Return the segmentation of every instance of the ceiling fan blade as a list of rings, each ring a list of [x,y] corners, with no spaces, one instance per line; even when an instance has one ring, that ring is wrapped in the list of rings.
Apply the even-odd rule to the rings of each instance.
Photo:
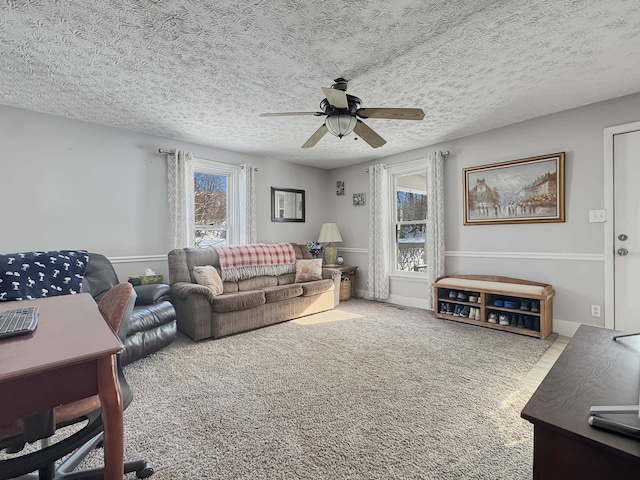
[[[331,105],[337,108],[348,108],[348,104],[346,92],[342,90],[331,88],[322,87],[322,91],[323,91],[327,99]]]
[[[324,124],[303,144],[302,148],[309,148],[315,146],[320,139],[328,132],[327,128],[325,124]]]
[[[326,115],[325,113],[321,112],[283,112],[279,113],[263,113],[258,115],[262,117],[277,116],[285,116],[304,115],[308,115],[319,116]]]
[[[425,114],[423,110],[419,108],[361,108],[356,113],[359,117],[364,118],[398,119],[407,120],[421,120],[424,118]]]
[[[373,148],[378,148],[384,145],[387,142],[373,130],[360,120],[357,120],[357,124],[353,131],[361,138]]]

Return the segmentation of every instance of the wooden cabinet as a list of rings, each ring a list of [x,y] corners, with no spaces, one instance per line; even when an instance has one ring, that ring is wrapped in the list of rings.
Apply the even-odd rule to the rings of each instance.
[[[552,331],[552,301],[555,293],[551,285],[508,277],[480,275],[457,275],[438,278],[434,283],[434,313],[437,318],[452,320],[515,333],[546,339]],[[479,311],[477,318],[468,316],[472,308]]]

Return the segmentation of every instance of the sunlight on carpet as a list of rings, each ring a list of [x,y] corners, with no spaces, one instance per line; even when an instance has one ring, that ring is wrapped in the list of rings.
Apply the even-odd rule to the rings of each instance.
[[[353,313],[336,310],[331,310],[292,320],[291,323],[298,325],[303,325],[305,326],[319,324],[362,318],[364,316]]]

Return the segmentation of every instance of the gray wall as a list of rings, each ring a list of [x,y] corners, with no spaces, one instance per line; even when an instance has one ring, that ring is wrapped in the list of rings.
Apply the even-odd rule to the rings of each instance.
[[[447,255],[446,274],[498,274],[553,284],[556,291],[554,306],[555,331],[571,335],[580,323],[604,326],[604,319],[590,317],[590,304],[604,305],[604,223],[589,223],[588,210],[604,208],[603,169],[603,128],[640,120],[640,95],[633,95],[538,118],[475,135],[363,164],[332,170],[329,177],[327,206],[332,211],[345,241],[340,246],[347,262],[359,265],[362,270],[360,289],[364,288],[366,279],[368,239],[368,206],[354,207],[350,205],[352,193],[368,191],[367,166],[374,163],[396,164],[422,158],[431,150],[449,150],[452,154],[445,160],[445,236]],[[553,153],[566,151],[566,223],[463,226],[463,203],[462,168]],[[393,277],[391,284],[391,301],[411,305],[424,306],[422,298],[427,283]],[[336,180],[345,180],[345,198],[334,195]]]
[[[0,200],[2,207],[2,220],[0,224],[0,253],[53,249],[80,248],[102,253],[115,260],[116,268],[122,280],[128,275],[142,273],[146,267],[168,276],[165,256],[169,248],[168,235],[166,157],[157,153],[159,147],[166,149],[178,148],[190,151],[197,157],[232,164],[250,163],[258,166],[257,188],[258,242],[292,241],[304,243],[316,239],[323,222],[327,171],[178,141],[171,139],[83,122],[0,105]],[[270,186],[302,189],[306,191],[306,223],[270,222]]]
[[[603,128],[640,120],[640,94],[566,111],[383,159],[329,171],[268,159],[7,107],[0,105],[0,138],[3,148],[0,164],[0,199],[3,209],[0,239],[0,252],[82,247],[116,259],[116,268],[122,277],[151,267],[166,275],[167,230],[166,167],[164,156],[156,154],[158,147],[187,149],[202,158],[233,164],[249,162],[258,166],[258,240],[262,242],[287,241],[306,242],[317,238],[322,222],[337,222],[343,238],[338,248],[348,264],[358,265],[362,271],[360,289],[364,288],[367,271],[369,197],[367,167],[374,163],[396,164],[418,159],[435,149],[452,151],[445,163],[445,186],[447,273],[484,273],[518,277],[552,284],[557,293],[554,305],[555,331],[571,334],[580,322],[604,326],[604,320],[590,317],[589,305],[604,303],[604,224],[588,223],[588,210],[603,208]],[[549,224],[462,226],[462,168],[552,153],[566,151],[566,223]],[[270,186],[306,190],[306,223],[276,223],[270,221]],[[424,307],[424,290],[432,288],[423,281],[393,277],[391,285],[391,302]],[[366,206],[352,206],[353,193],[367,192]],[[335,181],[345,181],[345,196],[335,196]]]

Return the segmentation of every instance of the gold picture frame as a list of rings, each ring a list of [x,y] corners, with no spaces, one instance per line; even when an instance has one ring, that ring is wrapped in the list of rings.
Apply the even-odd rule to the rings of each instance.
[[[565,151],[552,154],[467,168],[463,169],[464,209],[464,225],[565,222],[564,171]]]

